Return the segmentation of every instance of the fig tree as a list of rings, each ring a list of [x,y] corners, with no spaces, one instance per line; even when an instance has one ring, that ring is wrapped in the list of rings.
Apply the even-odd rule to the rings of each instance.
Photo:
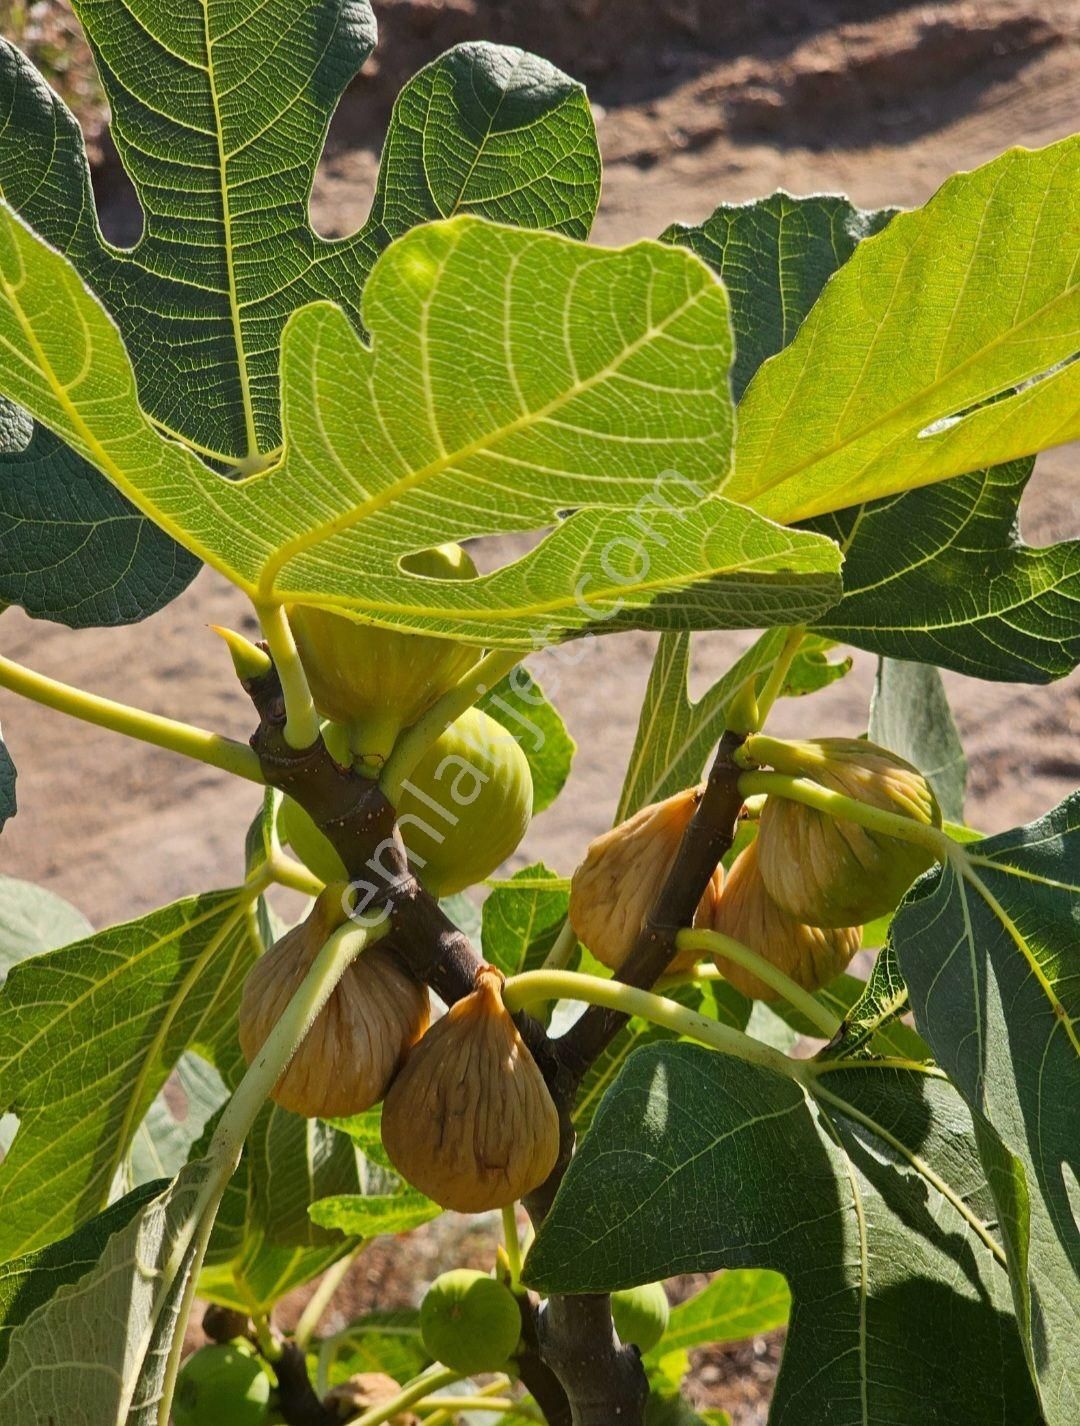
[[[894,910],[913,881],[933,863],[932,853],[925,848],[781,797],[769,796],[761,816],[759,834],[761,875],[772,898],[789,914],[814,926],[839,927],[865,923]],[[861,739],[827,738],[784,744],[782,753],[772,760],[779,771],[814,780],[826,788],[926,826],[941,827],[942,814],[928,782],[914,766],[889,751]]]
[[[386,1097],[382,1115],[382,1141],[391,1160],[402,1176],[442,1207],[474,1214],[510,1204],[541,1184],[553,1169],[559,1150],[559,1118],[547,1086],[502,999],[503,975],[487,964],[477,972],[474,990],[453,1005],[411,1052]]]
[[[642,1354],[647,1353],[660,1341],[667,1327],[669,1318],[669,1305],[666,1293],[661,1283],[656,1282],[612,1293],[611,1311],[620,1341],[636,1346]]]
[[[517,1346],[521,1333],[520,1309],[511,1291],[501,1282],[478,1271],[458,1269],[442,1273],[429,1287],[420,1307],[420,1330],[425,1349],[439,1362],[464,1376],[499,1371],[504,1368]]]
[[[224,1344],[203,1346],[189,1357],[178,1373],[172,1409],[174,1426],[263,1426],[267,1419],[271,1384],[259,1360],[240,1344]]]

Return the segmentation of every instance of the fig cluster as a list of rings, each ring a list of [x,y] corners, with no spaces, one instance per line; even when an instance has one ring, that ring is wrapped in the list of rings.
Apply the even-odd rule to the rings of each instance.
[[[725,877],[718,867],[696,909],[693,925],[723,934],[754,951],[808,991],[816,990],[842,973],[861,944],[863,923],[894,910],[911,883],[933,860],[926,848],[779,796],[767,798],[756,837],[736,856]],[[633,945],[645,917],[668,874],[699,797],[698,789],[688,789],[642,810],[593,842],[572,880],[569,917],[577,935],[602,962],[617,969]],[[823,787],[926,826],[941,826],[941,813],[928,782],[917,769],[889,751],[861,739],[826,739],[769,745],[779,749],[776,770],[818,782]],[[727,980],[749,997],[772,1000],[777,992],[745,968],[719,955],[715,961]]]

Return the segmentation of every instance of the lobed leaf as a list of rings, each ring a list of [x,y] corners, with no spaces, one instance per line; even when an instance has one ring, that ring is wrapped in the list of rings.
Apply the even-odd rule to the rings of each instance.
[[[863,242],[831,281],[791,345],[759,370],[741,404],[735,468],[722,492],[782,522],[799,520],[1018,458],[1080,435],[1080,366],[1075,363],[1080,292],[1077,282],[1076,195],[1080,188],[1080,139],[1071,138],[1037,151],[1011,150],[981,168],[951,177],[923,208],[894,217],[882,233]]]
[[[136,403],[130,368],[118,334],[67,264],[0,209],[0,386],[94,462],[152,518],[257,599],[320,603],[368,619],[498,644],[535,646],[593,628],[754,625],[811,619],[836,599],[837,550],[824,538],[784,529],[710,494],[727,463],[733,422],[726,376],[730,339],[724,291],[692,256],[646,242],[612,252],[461,218],[415,230],[385,251],[364,289],[364,317],[374,337],[369,351],[338,308],[317,303],[293,315],[283,342],[285,454],[274,470],[238,483],[225,481],[180,448],[161,440]],[[440,541],[544,526],[576,507],[536,549],[503,569],[469,582],[432,580],[399,570],[401,556]],[[628,537],[625,520],[636,504],[648,509],[647,535]],[[466,331],[471,361],[460,361]]]
[[[1004,1255],[993,1230],[995,1212],[982,1174],[966,1108],[950,1084],[938,1077],[844,1062],[821,1075],[811,1097],[795,1079],[687,1044],[653,1044],[631,1056],[601,1107],[527,1259],[524,1280],[541,1291],[590,1292],[628,1286],[676,1273],[763,1266],[784,1275],[792,1295],[790,1326],[770,1421],[805,1426],[875,1426],[917,1420],[932,1426],[984,1426],[990,1419],[1035,1425],[1039,1418],[1011,1309]]]
[[[899,966],[908,985],[917,1026],[985,1129],[981,1140],[1014,1264],[1017,1308],[1049,1426],[1074,1420],[1080,1410],[1080,1359],[1075,1330],[1075,1284],[1080,1271],[1080,1237],[1074,1197],[1080,1162],[1075,1110],[1080,1097],[1080,979],[1076,966],[1080,795],[1073,794],[1038,822],[954,850],[947,863],[918,881],[893,919],[891,936]],[[1002,1151],[989,1151],[995,1137]]]

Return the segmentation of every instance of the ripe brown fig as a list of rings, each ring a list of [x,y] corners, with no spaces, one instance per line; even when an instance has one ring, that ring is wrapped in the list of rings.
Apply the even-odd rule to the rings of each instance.
[[[808,925],[787,914],[769,895],[759,868],[759,837],[742,851],[732,864],[722,893],[715,906],[708,928],[723,934],[753,950],[807,990],[814,991],[836,978],[846,967],[861,944],[862,926],[824,929]],[[719,955],[713,958],[725,978],[742,993],[756,999],[773,1000],[778,994],[751,972]]]
[[[759,832],[761,874],[772,898],[793,917],[817,926],[838,927],[868,922],[895,909],[914,879],[933,863],[933,854],[926,848],[870,829],[782,797],[769,796],[762,813]],[[814,780],[826,788],[926,826],[941,827],[942,814],[928,782],[916,768],[889,751],[861,739],[826,738],[785,744],[782,753],[772,760],[778,771]]]
[[[643,808],[621,824],[593,840],[572,878],[568,917],[577,936],[604,965],[617,970],[631,950],[643,920],[666,879],[684,833],[700,800],[701,788],[691,788]],[[723,870],[718,867],[710,880],[695,915],[694,926],[706,925],[723,884]]]
[[[345,1116],[361,1112],[381,1100],[408,1048],[424,1033],[430,1019],[427,988],[410,979],[386,950],[375,944],[348,967],[273,1090],[272,1097],[282,1107],[308,1117]],[[251,1063],[307,972],[319,950],[342,919],[339,902],[331,893],[322,895],[307,920],[291,930],[257,961],[245,983],[239,1015],[240,1046]]]
[[[558,1113],[534,1060],[502,1001],[502,972],[486,964],[477,972],[474,991],[454,1004],[412,1051],[386,1097],[382,1115],[382,1142],[393,1164],[408,1181],[444,1208],[473,1213],[503,1207],[544,1182],[554,1166],[560,1145]]]

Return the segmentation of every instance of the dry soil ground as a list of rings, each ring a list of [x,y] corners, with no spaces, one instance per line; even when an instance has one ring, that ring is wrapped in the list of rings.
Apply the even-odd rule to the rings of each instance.
[[[790,3],[719,6],[707,0],[645,6],[635,0],[489,7],[466,0],[419,4],[380,5],[386,53],[397,40],[402,57],[354,88],[332,132],[312,203],[316,222],[325,232],[347,232],[361,220],[369,200],[389,83],[457,39],[486,34],[529,42],[587,77],[598,104],[607,176],[595,238],[609,243],[657,233],[672,220],[701,220],[717,202],[748,199],[782,186],[796,193],[842,189],[861,205],[918,204],[952,171],[977,165],[1013,143],[1038,146],[1076,129],[1080,94],[1080,6],[1073,0],[1043,0],[1037,14],[1013,0],[927,5]],[[240,873],[242,836],[258,797],[247,785],[0,695],[0,720],[20,767],[20,812],[0,840],[0,870],[41,882],[73,900],[99,925],[135,914],[190,892],[232,883]],[[47,673],[130,702],[246,737],[251,717],[208,622],[251,627],[242,599],[218,577],[205,571],[177,603],[135,629],[73,632],[10,612],[3,616],[3,652]],[[1012,826],[1046,809],[1080,782],[1078,677],[1045,688],[989,685],[950,675],[946,679],[972,767],[969,818],[988,831]],[[570,871],[588,839],[609,825],[654,644],[649,636],[632,634],[594,642],[576,665],[537,659],[580,746],[575,777],[561,800],[535,823],[514,862],[542,857],[559,870]],[[699,1365],[694,1388],[699,1401],[728,1406],[738,1426],[763,1421],[776,1346],[761,1343],[734,1355],[712,1354]],[[1024,534],[1035,544],[1077,534],[1080,475],[1075,451],[1058,451],[1041,458],[1023,509]],[[862,654],[851,675],[809,704],[781,707],[776,730],[857,734],[864,729],[873,660]],[[359,1269],[348,1293],[358,1301],[414,1292],[412,1273],[381,1251]],[[700,689],[721,672],[746,637],[719,633],[695,640],[694,683]],[[111,232],[131,231],[122,185],[107,164],[99,180]],[[409,1248],[407,1259],[423,1272],[423,1249]]]

